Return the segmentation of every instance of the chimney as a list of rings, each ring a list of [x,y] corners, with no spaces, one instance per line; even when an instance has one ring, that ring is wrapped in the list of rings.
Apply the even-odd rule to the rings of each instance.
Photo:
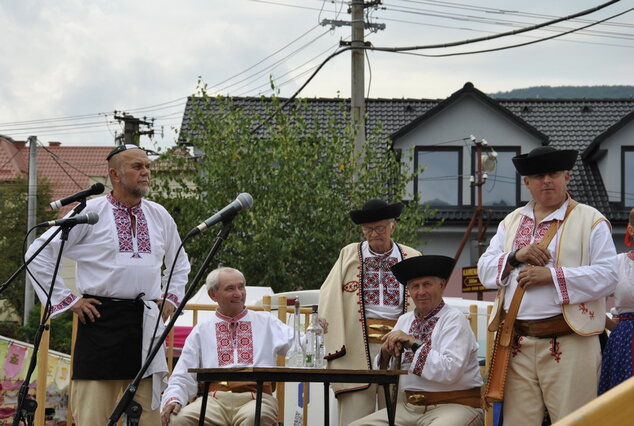
[[[61,142],[57,141],[49,141],[48,143],[49,147],[57,147],[61,146]]]

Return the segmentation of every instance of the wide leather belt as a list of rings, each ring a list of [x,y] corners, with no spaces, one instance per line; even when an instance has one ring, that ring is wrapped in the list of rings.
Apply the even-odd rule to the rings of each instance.
[[[562,314],[548,318],[536,320],[516,320],[514,326],[516,332],[522,336],[528,336],[542,338],[549,338],[572,334],[573,331],[564,319],[563,314]]]
[[[396,323],[396,320],[387,320],[383,319],[367,318],[366,321],[366,325],[367,335],[369,343],[375,343],[382,344],[381,338],[392,330]]]
[[[454,391],[440,392],[405,391],[407,402],[414,405],[424,406],[449,403],[465,405],[476,408],[481,408],[481,387],[471,389]]]
[[[251,392],[257,392],[257,382],[232,382],[222,381],[224,382],[211,383],[209,390],[211,392],[230,392],[234,393]],[[263,392],[268,394],[272,394],[273,390],[273,384],[270,382],[263,382]]]

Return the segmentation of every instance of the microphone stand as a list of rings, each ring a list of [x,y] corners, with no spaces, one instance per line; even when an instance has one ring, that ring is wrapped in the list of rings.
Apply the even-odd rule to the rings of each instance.
[[[61,230],[61,227],[52,233],[52,234],[33,254],[30,258],[23,263],[0,287],[0,294],[6,289],[11,282],[15,280],[20,273],[24,270],[55,237]],[[72,214],[68,217],[72,217],[80,213],[86,206],[86,199],[82,199],[79,204],[74,208]]]
[[[187,302],[193,294],[198,284],[222,243],[228,236],[233,227],[231,223],[236,213],[222,221],[223,225],[216,238],[215,242],[189,287],[182,301],[176,309],[165,329],[152,348],[145,360],[141,368],[131,383],[129,384],[109,418],[108,426],[114,426],[124,412],[131,403],[134,403],[133,399],[144,374],[160,349],[164,341],[171,330]]]
[[[28,398],[28,390],[31,377],[35,369],[37,362],[37,356],[41,340],[43,333],[50,328],[46,323],[50,316],[49,310],[51,303],[51,297],[55,284],[60,264],[65,243],[73,225],[60,226],[61,232],[60,236],[61,244],[54,270],[42,317],[35,336],[33,346],[33,352],[27,373],[18,393],[18,403],[13,421],[13,426],[18,426],[22,419],[26,425],[32,426],[37,407],[37,403],[35,400]],[[37,385],[46,387],[46,383],[39,383]]]

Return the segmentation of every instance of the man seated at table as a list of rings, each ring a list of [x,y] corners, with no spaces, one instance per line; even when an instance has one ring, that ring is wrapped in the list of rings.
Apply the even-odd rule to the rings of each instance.
[[[390,268],[397,280],[406,286],[407,291],[414,303],[416,309],[400,316],[393,330],[384,336],[380,354],[375,359],[376,367],[386,369],[391,363],[393,368],[402,354],[401,368],[408,371],[407,375],[401,376],[399,390],[404,393],[396,407],[395,424],[401,426],[425,424],[434,425],[483,425],[483,411],[480,407],[480,390],[482,383],[477,356],[478,346],[474,335],[463,313],[444,303],[442,296],[455,264],[454,259],[444,256],[427,255],[413,257],[400,262]],[[386,413],[383,409],[350,424],[355,426],[388,425]]]
[[[246,310],[245,303],[246,298],[245,279],[240,270],[224,267],[212,271],[205,280],[209,296],[219,305],[212,318],[198,324],[187,338],[180,357],[170,378],[162,399],[161,416],[162,425],[198,425],[202,396],[188,405],[189,400],[197,394],[198,386],[195,374],[187,372],[189,368],[253,367],[275,367],[277,355],[284,355],[290,346],[293,338],[293,329],[269,313]],[[254,424],[256,405],[255,396],[256,382],[222,382],[212,384],[205,412],[205,425]],[[261,425],[277,424],[277,401],[272,395],[272,384],[266,381],[262,396]]]

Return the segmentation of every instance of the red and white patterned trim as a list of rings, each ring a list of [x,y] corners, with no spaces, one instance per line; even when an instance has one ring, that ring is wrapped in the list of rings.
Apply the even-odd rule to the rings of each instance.
[[[508,256],[511,253],[507,253],[500,256],[498,260],[497,272],[496,279],[496,283],[498,287],[502,286],[502,276],[504,271]]]
[[[381,302],[381,295],[383,300],[383,305],[388,306],[400,306],[401,285],[396,279],[391,271],[390,267],[399,262],[397,258],[387,255],[383,256],[368,257],[363,260],[364,274],[364,301],[366,306],[369,305],[378,306]]]
[[[566,278],[562,267],[555,267],[554,270],[555,271],[556,283],[559,288],[561,294],[562,300],[562,304],[570,304],[570,298],[567,287]]]
[[[177,296],[173,294],[169,293],[166,296],[166,300],[168,300],[176,306],[180,306],[180,302]]]
[[[52,315],[64,309],[73,303],[77,298],[74,294],[70,294],[59,303],[50,307],[49,312]]]
[[[221,367],[237,363],[243,364],[252,365],[254,361],[253,329],[250,321],[239,321],[247,315],[248,311],[245,308],[240,314],[232,318],[226,316],[216,311],[216,316],[223,321],[215,324],[216,334],[218,365]],[[234,352],[237,358],[238,359],[234,359]]]
[[[141,207],[142,204],[131,208],[127,207],[114,198],[110,193],[106,197],[113,207],[113,213],[119,244],[119,252],[124,253],[133,253],[133,257],[141,257],[139,253],[151,253],[151,247],[150,238],[147,220]],[[135,216],[136,228],[136,233],[133,227],[132,216]],[[135,238],[137,245],[137,252],[134,251],[134,242]]]
[[[431,349],[431,337],[434,329],[439,319],[437,315],[445,305],[444,301],[442,299],[437,307],[433,309],[430,313],[423,318],[416,317],[410,327],[408,334],[412,335],[417,340],[423,342],[417,352],[418,354],[413,370],[413,373],[420,376],[422,374],[427,357]],[[412,363],[415,354],[408,348],[403,355],[403,363]]]
[[[175,402],[182,406],[183,405],[180,400],[176,397],[171,397],[165,402],[164,406],[166,406],[171,403]]]

